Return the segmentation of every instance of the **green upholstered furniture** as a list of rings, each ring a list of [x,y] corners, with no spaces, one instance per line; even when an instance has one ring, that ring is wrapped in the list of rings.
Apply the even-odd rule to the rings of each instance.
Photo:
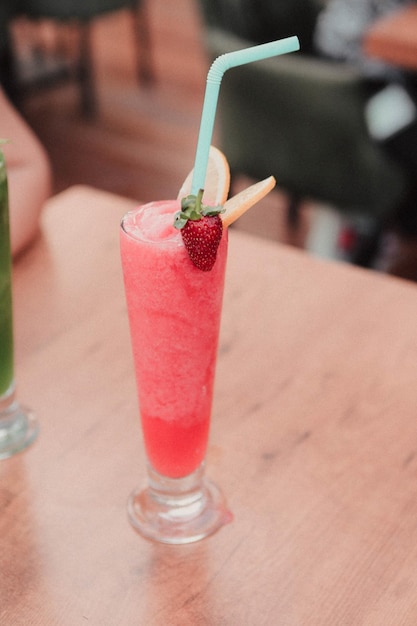
[[[312,34],[320,3],[309,0],[198,0],[204,29],[207,52],[212,59],[221,54],[268,40],[298,34],[302,51],[230,70],[224,76],[220,92],[218,113],[221,146],[230,162],[232,173],[241,173],[257,179],[273,174],[280,188],[286,190],[295,201],[306,198],[330,204],[345,214],[373,215],[378,220],[390,212],[401,196],[405,182],[402,171],[369,136],[364,117],[364,105],[368,94],[367,84],[355,70],[344,65],[328,62],[313,55]]]

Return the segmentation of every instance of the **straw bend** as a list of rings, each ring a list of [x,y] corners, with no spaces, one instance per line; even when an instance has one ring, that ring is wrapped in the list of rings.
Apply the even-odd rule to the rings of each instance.
[[[213,62],[209,70],[207,77],[207,82],[220,82],[225,72],[231,68],[272,57],[299,50],[300,46],[298,37],[294,36],[262,44],[249,48],[238,50],[220,55]]]
[[[300,46],[298,38],[294,36],[235,51],[221,55],[214,60],[207,75],[206,91],[204,100],[195,160],[194,171],[191,188],[191,193],[196,195],[204,186],[209,155],[209,150],[213,131],[215,115],[222,76],[228,69],[242,65],[299,50]]]

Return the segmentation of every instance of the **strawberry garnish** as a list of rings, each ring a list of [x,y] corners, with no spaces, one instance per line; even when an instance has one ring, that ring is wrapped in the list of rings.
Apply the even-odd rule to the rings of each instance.
[[[182,238],[186,249],[191,259],[195,266],[204,271],[209,271],[213,268],[217,254],[217,250],[221,240],[223,228],[222,221],[219,214],[223,212],[222,206],[213,207],[209,207],[202,204],[203,191],[201,189],[197,195],[190,195],[183,199],[181,205],[181,210],[176,214],[175,219],[174,226],[181,230]]]
[[[214,216],[203,216],[199,221],[193,221],[189,220],[185,226],[181,229],[181,232],[184,244],[191,259],[195,266],[204,271],[210,271],[214,265],[217,254],[217,250],[221,240],[223,227],[221,219],[218,214]]]

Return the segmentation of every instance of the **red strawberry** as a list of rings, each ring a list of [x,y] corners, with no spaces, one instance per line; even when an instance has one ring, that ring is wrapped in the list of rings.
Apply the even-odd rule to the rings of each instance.
[[[188,220],[186,224],[181,230],[181,232],[184,244],[193,263],[200,269],[204,271],[210,271],[214,265],[216,259],[217,251],[222,235],[223,226],[222,221],[219,215],[213,216],[204,216],[198,220]]]
[[[223,224],[219,214],[224,211],[221,206],[213,207],[204,206],[202,202],[203,190],[200,190],[197,195],[190,195],[183,199],[181,205],[181,210],[176,214],[175,219],[174,226],[181,230],[183,242],[194,265],[204,271],[210,271],[215,263],[218,248],[222,236]]]

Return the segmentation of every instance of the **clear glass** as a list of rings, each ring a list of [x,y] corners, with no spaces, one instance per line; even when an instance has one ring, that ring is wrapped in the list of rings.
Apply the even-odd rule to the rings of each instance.
[[[12,263],[11,256],[8,199],[7,174],[3,155],[0,151],[0,459],[6,458],[24,449],[36,438],[38,427],[33,414],[19,405],[15,397],[14,366],[12,290],[11,286],[12,276]]]
[[[121,226],[121,254],[136,376],[143,437],[146,451],[148,476],[146,488],[133,492],[128,503],[129,519],[135,529],[147,538],[171,544],[182,544],[197,541],[213,533],[232,518],[219,488],[206,479],[204,470],[210,420],[227,251],[227,231],[223,236],[215,265],[211,271],[203,272],[192,264],[183,245],[180,233],[172,226],[178,202],[168,201],[150,203],[126,215]],[[153,233],[151,226],[154,219],[159,224]]]
[[[169,544],[185,544],[198,541],[212,534],[231,519],[224,497],[217,485],[207,479],[204,475],[204,463],[192,473],[184,477],[175,479],[159,474],[148,464],[148,485],[143,489],[135,490],[130,496],[128,502],[128,516],[133,527],[146,538]]]
[[[27,448],[35,439],[38,433],[38,423],[33,413],[28,409],[20,405],[15,398],[14,383],[11,388],[4,394],[0,398],[0,459],[5,459]]]

